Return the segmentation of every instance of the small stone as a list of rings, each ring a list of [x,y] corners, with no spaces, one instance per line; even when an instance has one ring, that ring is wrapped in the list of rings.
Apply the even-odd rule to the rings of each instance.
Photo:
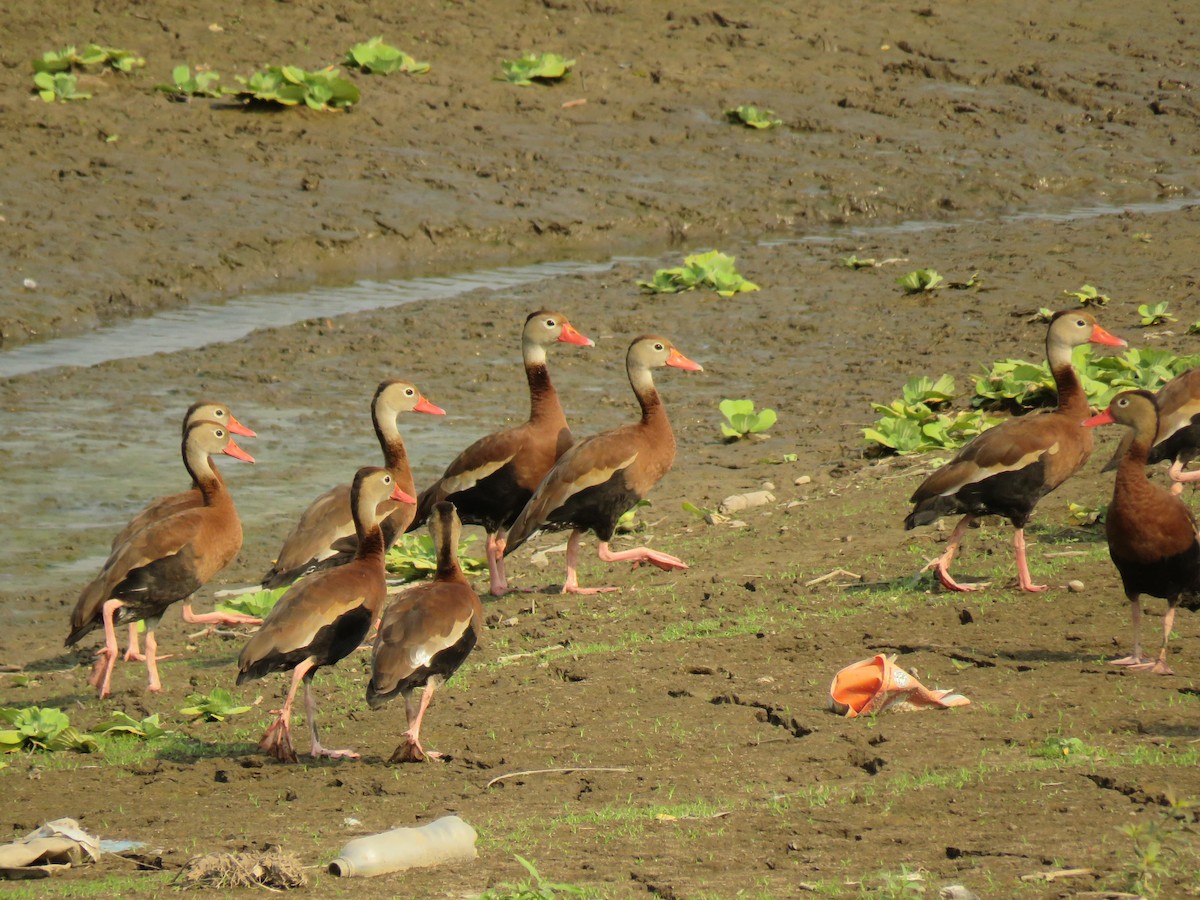
[[[805,485],[811,483],[812,479],[810,475],[801,475],[795,479],[794,484],[797,485]]]
[[[756,679],[756,683],[761,684],[771,684],[775,683],[775,679],[771,676],[762,676]]]
[[[1069,592],[1076,593],[1082,593],[1085,589],[1085,584],[1080,580],[1076,579],[1068,582],[1067,585]]]
[[[762,484],[762,489],[769,492],[773,492],[776,488],[776,486],[773,482],[769,481],[764,481]]]

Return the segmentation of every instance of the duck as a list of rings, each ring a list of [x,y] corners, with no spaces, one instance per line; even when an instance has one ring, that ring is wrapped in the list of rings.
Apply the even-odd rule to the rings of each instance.
[[[1146,462],[1153,464],[1166,460],[1172,461],[1167,475],[1173,483],[1171,489],[1176,494],[1182,493],[1184,484],[1200,481],[1200,471],[1187,471],[1186,467],[1200,451],[1200,367],[1194,367],[1169,380],[1154,396],[1158,412],[1158,426]],[[1117,450],[1103,471],[1116,470],[1127,451],[1127,446],[1133,437],[1133,432],[1127,430]]]
[[[113,539],[110,552],[126,542],[137,532],[154,522],[183,510],[203,505],[203,497],[195,483],[189,490],[157,498],[143,508]],[[227,404],[214,401],[202,400],[192,404],[185,413],[182,426],[184,434],[192,423],[205,420],[225,424],[231,435],[254,438],[258,435],[238,420]],[[182,604],[181,611],[184,622],[191,624],[205,624],[211,628],[220,625],[256,625],[262,623],[260,618],[237,613],[217,612],[195,614],[190,597]],[[145,657],[139,650],[138,623],[130,623],[129,638],[124,660],[129,661],[144,661]]]
[[[456,552],[462,525],[453,503],[439,500],[427,516],[437,555],[437,567],[433,580],[405,590],[387,608],[373,646],[372,674],[365,691],[370,708],[378,709],[399,693],[404,698],[408,728],[390,758],[389,763],[414,762],[443,758],[443,754],[423,748],[420,739],[421,724],[435,692],[459,668],[477,644],[483,632],[483,612],[480,599],[460,568]],[[415,689],[424,686],[419,705],[413,699]]]
[[[511,553],[538,531],[571,529],[566,552],[566,574],[562,593],[589,594],[618,590],[614,587],[581,587],[578,582],[577,569],[581,536],[590,531],[599,539],[598,556],[604,562],[630,561],[636,564],[646,562],[665,570],[688,568],[682,559],[644,547],[614,552],[608,546],[620,517],[644,498],[673,465],[677,445],[664,406],[653,382],[652,369],[667,366],[691,372],[703,372],[702,366],[683,355],[666,337],[645,334],[632,341],[626,355],[626,372],[642,413],[640,420],[588,437],[566,450],[547,474],[506,534],[505,554]]]
[[[359,647],[382,607],[387,592],[384,564],[384,542],[380,522],[386,502],[415,504],[415,498],[403,489],[389,469],[369,466],[358,469],[351,484],[352,511],[357,540],[354,558],[341,566],[320,570],[295,583],[281,596],[256,633],[250,638],[239,655],[237,685],[277,671],[291,671],[291,683],[282,708],[272,712],[276,717],[257,746],[283,762],[297,762],[290,729],[292,707],[300,684],[304,683],[306,715],[310,731],[312,758],[359,758],[357,751],[326,749],[320,742],[316,722],[316,705],[310,685],[318,668],[333,665]]]
[[[1088,343],[1117,347],[1127,346],[1126,342],[1104,330],[1086,311],[1060,311],[1053,316],[1047,330],[1046,353],[1058,396],[1057,406],[1052,412],[1015,417],[988,429],[960,449],[950,461],[928,476],[911,497],[913,508],[904,521],[905,530],[929,524],[948,514],[964,514],[950,536],[945,551],[925,568],[934,570],[942,586],[951,591],[972,591],[986,585],[958,584],[948,572],[967,528],[975,525],[980,516],[997,515],[1007,518],[1015,529],[1013,539],[1020,590],[1035,592],[1045,591],[1047,586],[1033,583],[1028,567],[1024,529],[1040,499],[1061,485],[1085,464],[1093,449],[1092,432],[1081,427],[1091,410],[1072,361],[1072,348]]]
[[[1179,496],[1148,480],[1146,469],[1157,435],[1163,433],[1154,395],[1141,389],[1117,393],[1105,411],[1084,421],[1085,428],[1114,423],[1128,427],[1129,433],[1117,471],[1112,498],[1104,521],[1110,556],[1121,577],[1124,592],[1130,604],[1134,648],[1128,656],[1108,661],[1113,665],[1165,675],[1175,674],[1167,663],[1169,639],[1178,605],[1190,610],[1200,609],[1200,549],[1195,518]],[[1140,635],[1143,594],[1168,600],[1168,607],[1164,616],[1162,646],[1156,658],[1142,654]]]
[[[529,314],[522,330],[521,349],[530,398],[529,420],[516,427],[499,430],[475,441],[455,457],[440,477],[420,493],[410,532],[424,524],[438,502],[453,502],[462,523],[482,526],[487,532],[486,552],[490,579],[490,594],[499,598],[509,591],[504,563],[505,534],[554,463],[574,442],[559,397],[552,383],[547,366],[546,347],[558,342],[585,347],[594,347],[594,342],[576,330],[562,313],[543,309]]]
[[[321,494],[308,506],[286,538],[273,566],[251,590],[273,590],[290,584],[302,576],[317,570],[346,563],[355,557],[355,526],[350,484],[341,484]],[[371,405],[373,423],[384,457],[384,464],[405,494],[412,496],[416,491],[405,445],[397,427],[397,416],[408,411],[445,416],[445,411],[425,398],[413,384],[399,380],[388,380],[378,384]],[[387,504],[382,526],[386,550],[407,527],[416,509],[411,503],[396,504],[384,498]]]
[[[159,692],[162,688],[157,668],[157,644],[154,630],[170,604],[188,598],[236,557],[242,542],[242,528],[232,497],[210,458],[220,453],[251,463],[255,460],[235,443],[227,424],[204,420],[192,423],[183,435],[182,452],[184,464],[202,498],[202,504],[151,521],[114,549],[97,576],[82,591],[71,616],[67,646],[71,646],[100,625],[104,630],[103,666],[97,665],[92,678],[102,699],[110,694],[112,673],[118,653],[115,625],[122,621],[146,621],[145,661],[148,672],[148,691]]]

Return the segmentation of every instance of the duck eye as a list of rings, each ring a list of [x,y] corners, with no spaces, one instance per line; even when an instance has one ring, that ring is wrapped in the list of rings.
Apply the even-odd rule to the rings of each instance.
[[[414,395],[415,391],[411,388],[407,388],[405,391],[405,395],[410,397]]]
[[[220,428],[216,428],[215,433],[216,437],[220,438],[225,436],[224,430]]]
[[[664,344],[660,343],[656,343],[653,348],[657,351],[661,351],[665,350]]]
[[[1077,319],[1076,323],[1078,327],[1086,327],[1086,321],[1081,318]]]
[[[214,415],[219,418],[226,416],[225,410],[217,408],[219,409],[214,410]]]
[[[546,327],[553,328],[557,325],[556,321],[552,318],[547,318],[545,321]]]

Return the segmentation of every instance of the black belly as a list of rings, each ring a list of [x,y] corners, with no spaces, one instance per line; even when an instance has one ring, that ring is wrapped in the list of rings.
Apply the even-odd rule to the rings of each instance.
[[[511,526],[532,495],[533,491],[518,484],[516,468],[510,464],[502,467],[470,488],[448,495],[446,499],[454,504],[463,523],[482,526],[490,533],[505,530]]]
[[[1189,548],[1181,553],[1151,561],[1123,559],[1110,549],[1110,555],[1120,574],[1126,595],[1131,599],[1140,594],[1172,600],[1183,595],[1187,596],[1186,606],[1192,609],[1194,596],[1200,589],[1200,544],[1193,542]]]
[[[559,530],[570,528],[594,532],[601,541],[609,541],[621,516],[636,505],[641,498],[638,494],[626,486],[623,471],[618,471],[606,482],[583,490],[573,495],[560,507],[548,515],[544,529]]]
[[[1024,528],[1037,503],[1048,491],[1045,481],[1045,464],[1040,460],[1019,470],[999,473],[978,482],[964,486],[952,495],[933,497],[922,502],[905,520],[906,528],[929,524],[945,514],[969,514],[974,516],[997,515],[1005,517],[1017,528]]]

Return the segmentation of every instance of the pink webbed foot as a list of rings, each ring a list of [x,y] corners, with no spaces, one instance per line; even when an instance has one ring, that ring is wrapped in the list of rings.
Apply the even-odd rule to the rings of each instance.
[[[1156,662],[1154,659],[1141,654],[1135,654],[1121,658],[1107,661],[1109,665],[1141,669],[1147,668]]]
[[[183,607],[182,616],[184,621],[191,624],[203,624],[215,626],[248,625],[262,625],[262,619],[251,615],[237,613],[215,612],[200,614],[194,613],[190,605]]]
[[[1175,674],[1173,670],[1164,660],[1150,660],[1145,663],[1132,665],[1131,668],[1137,671],[1146,671],[1158,675],[1171,676]]]
[[[991,582],[983,582],[964,584],[958,582],[953,579],[944,565],[942,557],[937,557],[922,568],[922,572],[931,570],[935,572],[942,587],[948,591],[961,592],[972,592],[981,590],[990,586]]]
[[[348,749],[332,750],[326,748],[319,744],[314,744],[310,750],[310,756],[315,759],[319,758],[340,759],[360,759],[361,755],[355,751]]]

